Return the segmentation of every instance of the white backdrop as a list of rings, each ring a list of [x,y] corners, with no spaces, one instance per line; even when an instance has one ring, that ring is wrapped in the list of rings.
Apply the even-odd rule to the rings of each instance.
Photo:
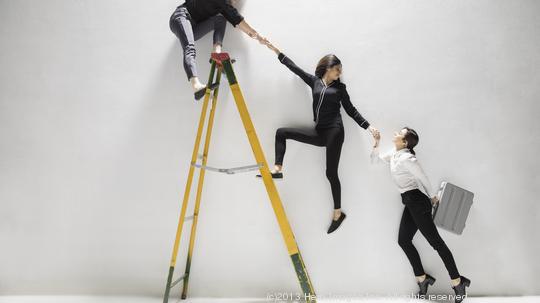
[[[168,28],[168,19],[178,1],[0,0],[0,294],[123,294],[160,296],[163,291],[201,103],[194,102],[182,68],[179,43]],[[540,72],[539,1],[438,1],[278,0],[244,2],[242,12],[248,21],[300,65],[311,72],[320,57],[332,51],[344,61],[344,81],[357,108],[383,134],[383,147],[389,148],[392,132],[407,124],[420,132],[418,156],[434,185],[445,179],[474,191],[476,196],[463,236],[441,231],[462,273],[472,279],[471,295],[540,294],[539,273],[539,162],[535,156],[540,148],[539,123]],[[285,160],[286,179],[277,185],[317,294],[407,294],[415,288],[412,270],[396,239],[402,204],[386,168],[369,164],[371,137],[343,112],[346,134],[340,169],[344,210],[349,214],[341,229],[329,236],[326,232],[332,209],[330,188],[324,174],[324,149],[290,142]],[[190,283],[191,296],[264,296],[269,292],[299,291],[297,281],[262,183],[251,174],[230,176],[207,174]],[[225,48],[239,61],[234,65],[268,161],[273,162],[274,131],[281,126],[311,126],[311,99],[307,86],[278,62],[274,54],[229,26]],[[208,164],[225,168],[254,163],[230,91],[222,89]],[[427,271],[439,279],[433,291],[451,293],[443,262],[419,234],[415,240]],[[210,35],[198,43],[201,77],[207,79]],[[176,273],[183,272],[186,245],[182,246]]]

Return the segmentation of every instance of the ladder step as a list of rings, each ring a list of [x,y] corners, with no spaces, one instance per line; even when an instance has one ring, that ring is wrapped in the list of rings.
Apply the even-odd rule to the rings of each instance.
[[[171,284],[169,288],[172,288],[185,278],[187,277],[187,274],[185,274],[183,275],[172,283]]]
[[[184,218],[184,222],[186,222],[192,220],[193,220],[194,216],[192,215]]]
[[[218,83],[214,83],[209,86],[207,87],[212,91],[218,88],[220,84]]]
[[[260,169],[260,168],[264,166],[261,164],[257,164],[245,166],[229,168],[217,168],[209,166],[196,163],[192,163],[191,165],[198,168],[210,171],[218,172],[228,174],[232,174],[244,172],[252,171]]]
[[[230,60],[232,64],[236,63],[236,59],[231,58]],[[213,59],[211,57],[209,60],[209,63],[212,63]]]

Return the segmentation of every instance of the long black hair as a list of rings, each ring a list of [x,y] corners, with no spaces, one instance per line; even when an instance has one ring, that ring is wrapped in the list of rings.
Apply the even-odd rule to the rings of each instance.
[[[332,54],[328,54],[319,60],[315,71],[315,75],[319,78],[323,77],[327,70],[337,65],[341,65],[341,61],[340,60],[336,55]]]
[[[406,127],[402,128],[407,130],[406,134],[404,135],[404,139],[407,143],[407,147],[414,156],[415,154],[414,147],[418,144],[419,140],[419,137],[416,131],[413,129],[406,126]]]

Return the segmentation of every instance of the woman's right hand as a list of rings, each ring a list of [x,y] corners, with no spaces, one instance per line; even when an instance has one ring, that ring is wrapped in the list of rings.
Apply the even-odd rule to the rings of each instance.
[[[380,133],[376,128],[370,126],[369,129],[369,130],[374,138],[375,140],[375,142],[373,148],[377,148],[379,144],[381,138]]]

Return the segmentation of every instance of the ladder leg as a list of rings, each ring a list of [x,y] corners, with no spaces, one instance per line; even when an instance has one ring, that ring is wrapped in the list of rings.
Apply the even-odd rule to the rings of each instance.
[[[168,302],[172,280],[178,252],[178,248],[180,241],[183,226],[192,183],[195,166],[191,165],[190,166],[184,194],[183,201],[174,244],[167,281],[163,302],[166,303]],[[198,128],[193,151],[191,160],[191,164],[196,162],[206,116],[211,90],[207,89],[205,95],[198,126]],[[208,84],[213,80],[216,68],[215,62],[212,62]]]
[[[315,293],[303,261],[293,233],[287,218],[277,190],[271,175],[261,146],[257,136],[243,96],[235,76],[230,60],[224,60],[223,64],[236,104],[254,155],[258,164],[264,164],[260,169],[260,172],[274,211],[283,237],[297,275],[305,300],[311,302],[316,302]]]
[[[181,298],[186,300],[189,280],[189,276],[192,258],[197,226],[199,210],[205,174],[206,169],[201,169],[199,176],[196,196],[190,238],[184,278],[183,281],[183,288]],[[216,88],[213,93],[212,105],[209,116],[208,123],[203,151],[202,165],[206,167],[209,148],[210,145],[216,107],[218,96],[219,88]],[[215,83],[219,84],[221,77],[221,71],[218,70]]]

